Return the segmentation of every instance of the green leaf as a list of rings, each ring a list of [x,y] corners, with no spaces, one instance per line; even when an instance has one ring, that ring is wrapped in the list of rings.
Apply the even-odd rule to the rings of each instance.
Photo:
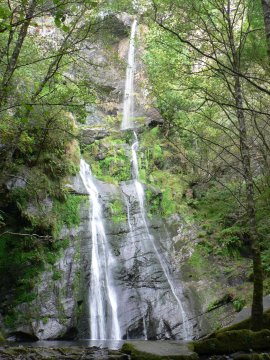
[[[70,29],[67,25],[64,25],[63,24],[62,29],[64,32],[68,32]]]
[[[60,19],[61,18],[57,17],[55,19],[55,25],[59,28],[60,28],[62,24]]]
[[[6,19],[11,15],[11,11],[6,7],[2,6],[0,6],[0,18],[2,19]]]
[[[26,110],[27,111],[31,111],[33,109],[33,105],[29,104],[25,104],[24,106]]]
[[[21,123],[25,123],[24,124],[28,123],[28,118],[21,118]]]

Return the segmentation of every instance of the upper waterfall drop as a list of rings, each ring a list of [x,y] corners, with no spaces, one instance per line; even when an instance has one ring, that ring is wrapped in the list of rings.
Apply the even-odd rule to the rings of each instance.
[[[131,32],[129,48],[128,57],[128,65],[126,71],[126,76],[124,96],[123,105],[123,117],[121,126],[121,130],[129,129],[133,127],[134,105],[134,85],[135,63],[135,42],[137,26],[137,20],[134,20],[132,25]]]

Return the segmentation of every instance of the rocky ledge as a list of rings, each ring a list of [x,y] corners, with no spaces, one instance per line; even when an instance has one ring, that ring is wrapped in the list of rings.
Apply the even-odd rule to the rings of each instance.
[[[168,341],[134,341],[131,343],[125,343],[122,348],[123,352],[131,355],[131,360],[199,360],[198,354],[192,351],[192,345],[190,342]]]
[[[12,347],[8,346],[0,347],[0,359],[3,360],[69,360],[90,360],[94,359],[105,360],[126,360],[130,359],[129,355],[126,355],[114,350],[103,349],[96,347],[72,347],[60,348],[34,347],[20,346]]]

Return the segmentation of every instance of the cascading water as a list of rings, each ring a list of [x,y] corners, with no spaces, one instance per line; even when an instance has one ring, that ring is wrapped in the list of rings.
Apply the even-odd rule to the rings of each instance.
[[[90,281],[88,298],[89,310],[89,322],[85,327],[85,334],[94,340],[119,340],[123,338],[132,339],[136,338],[145,339],[188,339],[192,337],[192,333],[182,301],[183,295],[181,284],[176,286],[177,278],[173,277],[170,265],[164,253],[166,242],[169,237],[164,233],[156,233],[153,226],[150,231],[145,205],[145,194],[143,185],[139,182],[139,170],[138,159],[139,140],[134,130],[134,141],[131,147],[132,180],[120,184],[126,207],[126,222],[116,223],[111,219],[103,216],[102,207],[108,199],[121,199],[121,194],[117,186],[102,184],[93,177],[89,165],[81,159],[80,175],[90,199],[89,216],[83,231],[91,235],[91,242],[86,243],[90,245],[86,250],[87,257],[85,263],[85,278]],[[133,87],[135,71],[135,41],[137,24],[135,20],[132,25],[124,102],[122,129],[135,129],[133,113],[134,107]],[[106,218],[106,235],[104,217]],[[158,239],[162,239],[162,246]],[[157,231],[162,231],[160,226]]]
[[[157,260],[167,281],[169,288],[178,306],[182,324],[182,336],[185,340],[191,338],[192,334],[192,330],[189,324],[187,316],[185,312],[181,301],[178,296],[174,286],[173,280],[170,274],[169,268],[165,260],[159,252],[155,243],[155,240],[149,231],[144,203],[145,194],[143,186],[139,181],[139,173],[137,153],[139,146],[138,136],[134,130],[134,142],[131,147],[132,159],[132,175],[136,193],[139,204],[140,215],[146,236],[142,240],[142,247],[148,249],[150,244]],[[135,40],[137,24],[136,20],[133,22],[130,41],[130,46],[128,58],[128,64],[126,77],[126,81],[124,103],[124,110],[121,128],[122,130],[134,128],[133,116],[134,108],[134,99],[133,95],[135,60]],[[145,317],[143,317],[144,338],[147,339],[147,334]],[[129,216],[128,217],[128,223],[132,234],[134,229],[132,229]],[[182,289],[178,289],[178,293],[182,293]]]
[[[91,340],[101,340],[108,339],[121,340],[120,328],[118,319],[117,298],[113,279],[112,275],[115,264],[115,260],[110,250],[110,246],[106,237],[102,216],[102,208],[98,189],[96,185],[89,166],[84,160],[81,160],[80,169],[80,176],[88,193],[91,206],[89,208],[89,232],[91,232],[92,239],[91,262],[91,279],[89,293],[90,333]]]
[[[150,233],[147,223],[146,210],[145,212],[144,200],[145,196],[144,189],[142,185],[138,179],[139,173],[138,166],[137,151],[139,147],[139,142],[136,133],[134,132],[135,141],[132,146],[132,164],[134,181],[139,203],[141,215],[147,236],[148,240],[150,240],[152,246],[164,274],[169,285],[171,291],[178,305],[179,310],[181,315],[183,332],[183,336],[185,340],[189,339],[192,335],[191,333],[191,329],[189,325],[188,318],[185,312],[182,304],[178,296],[174,287],[173,281],[170,275],[170,272],[166,263],[166,262],[159,253],[155,244],[155,241],[153,237]]]
[[[135,41],[137,25],[137,21],[134,19],[131,30],[130,43],[129,47],[128,60],[128,64],[126,72],[125,90],[124,94],[123,111],[123,119],[121,127],[122,130],[127,129],[132,127],[132,123],[134,108],[134,84],[135,62]]]

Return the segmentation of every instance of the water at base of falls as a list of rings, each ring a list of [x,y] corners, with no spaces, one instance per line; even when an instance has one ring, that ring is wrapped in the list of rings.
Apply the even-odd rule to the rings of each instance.
[[[89,303],[90,323],[90,338],[94,340],[112,339],[117,340],[121,339],[120,327],[118,319],[117,298],[112,275],[115,260],[110,250],[110,246],[106,237],[102,216],[102,208],[99,197],[99,192],[96,185],[89,166],[84,160],[81,160],[80,169],[80,176],[89,195],[90,204],[89,211],[89,231],[91,234],[92,240],[91,263],[91,279],[89,293],[90,305]]]

